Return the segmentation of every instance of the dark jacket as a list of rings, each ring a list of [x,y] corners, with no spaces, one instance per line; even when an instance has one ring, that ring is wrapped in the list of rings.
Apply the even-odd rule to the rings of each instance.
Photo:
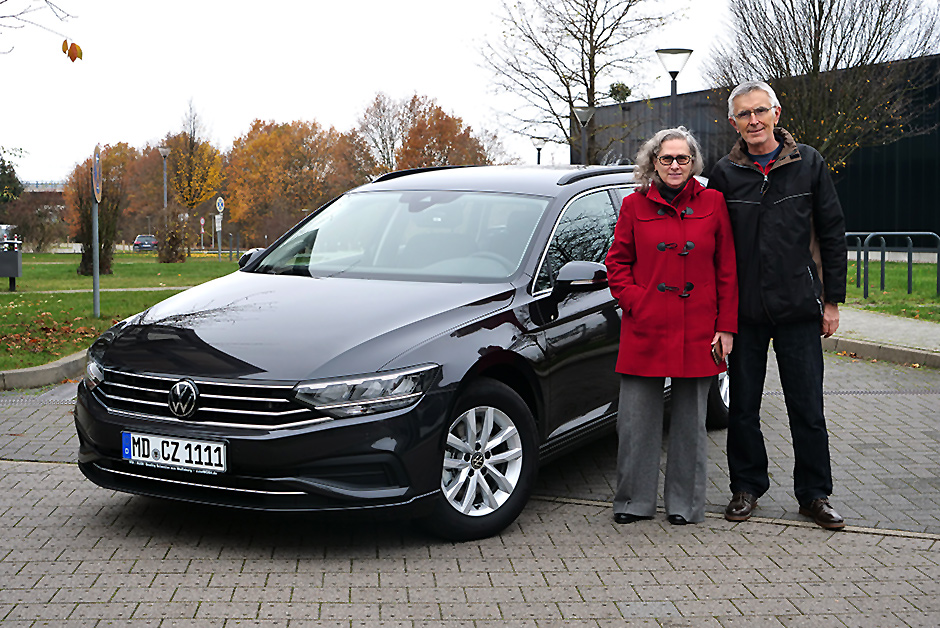
[[[635,192],[625,197],[616,227],[614,241],[606,258],[610,290],[622,308],[621,336],[616,371],[623,374],[656,377],[709,377],[724,370],[724,364],[717,367],[711,356],[711,342],[716,331],[735,333],[737,329],[737,297],[733,240],[725,203],[718,192],[705,189],[692,177],[670,206],[653,185],[647,193]]]
[[[778,128],[773,133],[782,146],[780,154],[765,176],[747,155],[745,142],[740,138],[730,153],[714,166],[708,186],[724,194],[733,228],[738,272],[739,300],[739,322],[753,324],[799,322],[821,318],[824,302],[840,303],[845,301],[847,266],[844,217],[835,189],[822,156],[813,147],[796,143],[788,131]]]

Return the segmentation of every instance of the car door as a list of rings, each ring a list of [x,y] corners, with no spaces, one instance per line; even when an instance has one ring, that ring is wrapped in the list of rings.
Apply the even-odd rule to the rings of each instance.
[[[546,419],[543,438],[564,438],[591,429],[596,421],[616,414],[619,380],[614,371],[620,332],[620,308],[607,289],[572,293],[557,302],[551,292],[558,270],[569,261],[603,262],[612,241],[617,215],[613,197],[607,189],[582,194],[571,200],[562,212],[544,252],[539,270],[533,285],[532,319],[538,326],[536,337],[546,356],[541,376],[547,384]]]

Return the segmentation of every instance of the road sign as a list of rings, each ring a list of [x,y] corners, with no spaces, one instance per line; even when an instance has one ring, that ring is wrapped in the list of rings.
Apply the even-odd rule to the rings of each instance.
[[[92,171],[92,180],[93,192],[96,200],[99,204],[101,201],[102,173],[100,159],[100,146],[96,145],[93,156]]]
[[[200,225],[205,225],[205,219],[204,217],[200,217]]]
[[[216,216],[215,217],[215,231],[217,232],[221,232],[222,224],[222,218],[221,214]]]
[[[217,199],[216,203],[216,207],[219,214],[222,214],[224,209],[224,201],[223,199],[220,195]]]

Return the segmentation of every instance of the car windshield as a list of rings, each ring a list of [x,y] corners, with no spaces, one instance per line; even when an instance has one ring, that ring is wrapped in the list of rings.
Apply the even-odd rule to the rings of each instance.
[[[352,193],[345,195],[316,214],[270,251],[253,271],[261,273],[443,281],[499,281],[511,277],[519,268],[536,226],[549,202],[548,198],[496,193],[444,191],[382,191]]]

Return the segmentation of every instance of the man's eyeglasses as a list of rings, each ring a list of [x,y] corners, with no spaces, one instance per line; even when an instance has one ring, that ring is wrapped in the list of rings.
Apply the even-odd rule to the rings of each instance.
[[[674,161],[680,165],[686,165],[690,163],[693,158],[689,155],[662,155],[657,157],[658,162],[665,166],[670,166]]]
[[[773,108],[762,107],[758,107],[753,110],[745,110],[735,113],[733,116],[739,120],[749,120],[752,115],[756,115],[759,119],[760,118],[767,114]]]

